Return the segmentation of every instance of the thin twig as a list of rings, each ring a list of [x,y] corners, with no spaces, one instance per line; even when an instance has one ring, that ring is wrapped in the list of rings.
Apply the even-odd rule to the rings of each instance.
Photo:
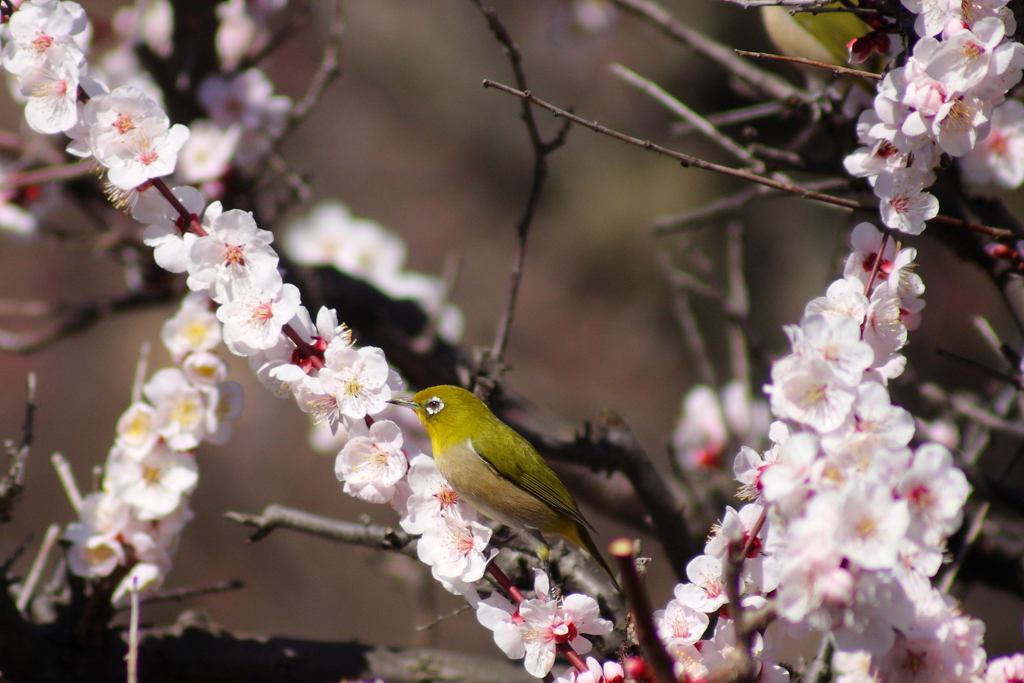
[[[611,73],[645,93],[675,114],[690,123],[699,132],[736,158],[750,166],[753,171],[759,173],[764,172],[765,164],[754,157],[748,150],[717,130],[708,120],[701,116],[650,80],[617,63],[608,66]]]
[[[301,8],[298,12],[291,17],[287,24],[278,30],[257,53],[240,61],[238,65],[230,75],[236,75],[257,66],[279,48],[301,28],[307,23],[313,7],[311,3]]]
[[[51,524],[47,529],[40,547],[34,559],[28,574],[18,596],[16,604],[18,611],[24,614],[27,607],[47,561],[51,550],[61,531],[61,526],[57,524]]]
[[[612,541],[609,547],[609,553],[618,561],[622,585],[633,614],[637,637],[648,661],[654,670],[654,676],[658,683],[675,683],[676,679],[673,672],[674,664],[659,636],[654,624],[650,601],[634,562],[633,541],[628,538],[619,538]]]
[[[954,412],[977,422],[986,428],[1024,438],[1024,424],[1017,422],[1011,422],[995,415],[974,404],[964,397],[954,395],[949,397],[949,402]]]
[[[882,80],[883,76],[875,73],[838,66],[804,58],[786,56],[760,52],[754,52],[737,49],[736,53],[743,56],[789,62],[811,66],[829,70],[837,77],[841,75],[851,75],[875,81]]]
[[[83,500],[69,463],[60,453],[54,453],[51,457],[51,461],[57,473],[59,479],[65,491],[69,501],[76,514],[79,514]]]
[[[865,297],[870,298],[873,285],[877,278],[889,238],[889,234],[886,230],[882,236],[882,240],[875,256],[874,264],[864,291]]]
[[[989,376],[1004,382],[1015,388],[1019,391],[1024,389],[1024,385],[1019,378],[989,367],[972,359],[961,356],[955,353],[942,348],[936,348],[937,355],[954,360],[977,370]]]
[[[699,292],[711,298],[721,300],[721,294],[707,285],[701,283],[688,274],[673,268],[668,253],[662,253],[659,259],[666,277],[674,291],[673,301],[675,316],[681,332],[693,358],[693,362],[702,383],[711,386],[717,386],[714,368],[709,356],[699,325],[691,307],[687,290]]]
[[[717,127],[740,124],[773,116],[785,111],[787,107],[777,102],[772,101],[710,115],[704,118],[711,124]],[[687,122],[680,122],[670,125],[669,134],[675,136],[686,135],[697,130],[695,126]]]
[[[143,394],[143,387],[146,381],[148,361],[150,350],[150,345],[147,339],[141,344],[137,363],[136,370],[133,381],[131,396],[132,403],[135,404],[141,402]]]
[[[467,603],[448,614],[440,616],[433,620],[425,624],[414,627],[414,631],[418,632],[431,629],[442,622],[455,617],[473,608]]]
[[[737,214],[746,206],[757,199],[785,197],[789,194],[761,185],[752,185],[744,188],[735,194],[715,201],[698,209],[681,214],[659,218],[653,223],[653,232],[655,236],[662,236],[686,230],[702,227],[709,222],[723,217]],[[849,188],[849,182],[845,179],[831,179],[810,183],[800,186],[803,190],[816,191]]]
[[[237,522],[258,529],[248,540],[254,543],[264,538],[277,528],[285,528],[330,540],[373,548],[399,552],[416,558],[416,539],[403,531],[375,524],[363,524],[331,519],[279,505],[270,505],[259,515],[251,515],[228,511],[224,516]]]
[[[188,587],[158,592],[149,595],[141,601],[141,605],[147,605],[165,602],[181,602],[189,598],[205,595],[236,591],[245,587],[243,581],[235,579],[197,586]]]
[[[692,48],[696,52],[713,61],[767,97],[783,103],[800,103],[809,101],[810,96],[769,71],[764,70],[739,57],[731,48],[715,41],[678,21],[659,5],[651,0],[612,0],[613,4],[645,20],[673,39]]]
[[[522,92],[503,84],[484,79],[484,88],[493,88],[523,99],[549,111],[557,117],[569,120],[589,129],[612,138],[656,153],[681,162],[684,167],[692,167],[715,172],[759,184],[813,201],[857,211],[877,212],[877,205],[863,204],[854,200],[832,196],[768,178],[744,170],[727,167],[663,147],[654,143],[621,133],[595,122],[589,121],[537,98],[529,92]],[[1000,240],[1014,239],[1013,231],[973,223],[950,217],[939,215],[930,221],[981,233]]]
[[[282,142],[302,123],[319,102],[326,89],[341,73],[339,57],[344,26],[343,0],[335,0],[331,26],[318,69],[311,81],[303,98],[293,105],[285,125],[277,135],[269,136],[275,152],[279,148]],[[259,176],[262,170],[254,175]]]
[[[725,1],[740,5],[746,8],[768,6],[796,7],[805,8],[819,7],[829,3],[832,0],[727,0]]]
[[[727,228],[726,233],[727,244],[726,255],[727,291],[726,308],[729,318],[726,324],[732,372],[732,379],[740,384],[745,392],[749,391],[750,385],[749,353],[744,325],[749,313],[749,300],[744,270],[743,245],[743,223],[734,220]]]
[[[74,333],[85,330],[110,315],[149,307],[168,302],[174,297],[173,291],[168,289],[159,291],[146,290],[127,294],[116,298],[80,304],[55,304],[53,310],[61,313],[61,317],[57,320],[27,332],[12,332],[0,329],[0,351],[27,353],[37,351]]]
[[[0,183],[0,192],[29,185],[63,181],[87,175],[93,172],[95,165],[90,162],[76,162],[76,163],[56,165],[9,175]]]
[[[524,100],[521,104],[521,116],[527,131],[534,154],[533,176],[525,207],[516,226],[517,242],[506,295],[505,305],[496,330],[493,342],[485,360],[489,368],[482,368],[489,375],[496,371],[500,372],[513,321],[523,269],[528,234],[548,173],[547,156],[565,144],[569,126],[568,120],[552,140],[544,141],[539,131],[530,103]],[[472,0],[486,20],[489,28],[505,52],[513,72],[515,83],[520,90],[528,91],[527,81],[522,65],[522,57],[517,45],[493,9],[485,6],[481,0]],[[491,387],[481,387],[485,392],[489,392]]]

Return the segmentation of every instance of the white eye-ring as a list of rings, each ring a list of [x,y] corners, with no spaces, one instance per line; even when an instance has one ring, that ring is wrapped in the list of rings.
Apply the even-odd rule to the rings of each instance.
[[[428,415],[435,415],[441,411],[445,406],[443,402],[440,398],[435,396],[429,399],[425,404],[425,409]]]

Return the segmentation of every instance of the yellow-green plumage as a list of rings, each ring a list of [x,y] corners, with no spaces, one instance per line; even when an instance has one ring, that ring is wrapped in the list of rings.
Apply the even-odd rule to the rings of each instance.
[[[584,549],[614,578],[588,532],[589,524],[581,514],[573,497],[535,449],[519,434],[499,420],[482,401],[470,392],[455,386],[438,386],[423,390],[410,399],[399,399],[392,402],[414,409],[431,437],[434,458],[439,469],[457,493],[484,515],[515,529],[557,534]]]

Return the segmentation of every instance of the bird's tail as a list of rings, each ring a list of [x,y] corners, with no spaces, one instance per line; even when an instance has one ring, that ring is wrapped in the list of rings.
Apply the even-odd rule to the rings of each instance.
[[[590,535],[586,527],[576,521],[568,520],[572,521],[572,525],[566,525],[567,528],[562,532],[563,537],[587,551],[594,559],[606,572],[617,590],[621,592],[621,588],[615,577],[614,573],[603,557]]]

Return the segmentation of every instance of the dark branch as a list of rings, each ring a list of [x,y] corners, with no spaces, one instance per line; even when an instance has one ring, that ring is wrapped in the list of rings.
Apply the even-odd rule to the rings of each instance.
[[[490,350],[478,366],[478,391],[486,401],[502,372],[504,356],[514,318],[519,288],[522,277],[528,233],[548,175],[547,157],[565,143],[570,123],[568,119],[555,137],[548,141],[543,139],[538,128],[530,103],[524,99],[521,103],[521,116],[527,131],[534,154],[534,164],[532,181],[524,210],[516,225],[517,243],[509,278],[505,304]],[[510,63],[517,87],[528,92],[527,80],[522,65],[522,57],[517,45],[493,8],[485,7],[482,0],[471,0],[478,8],[486,19],[489,28],[502,47]]]

